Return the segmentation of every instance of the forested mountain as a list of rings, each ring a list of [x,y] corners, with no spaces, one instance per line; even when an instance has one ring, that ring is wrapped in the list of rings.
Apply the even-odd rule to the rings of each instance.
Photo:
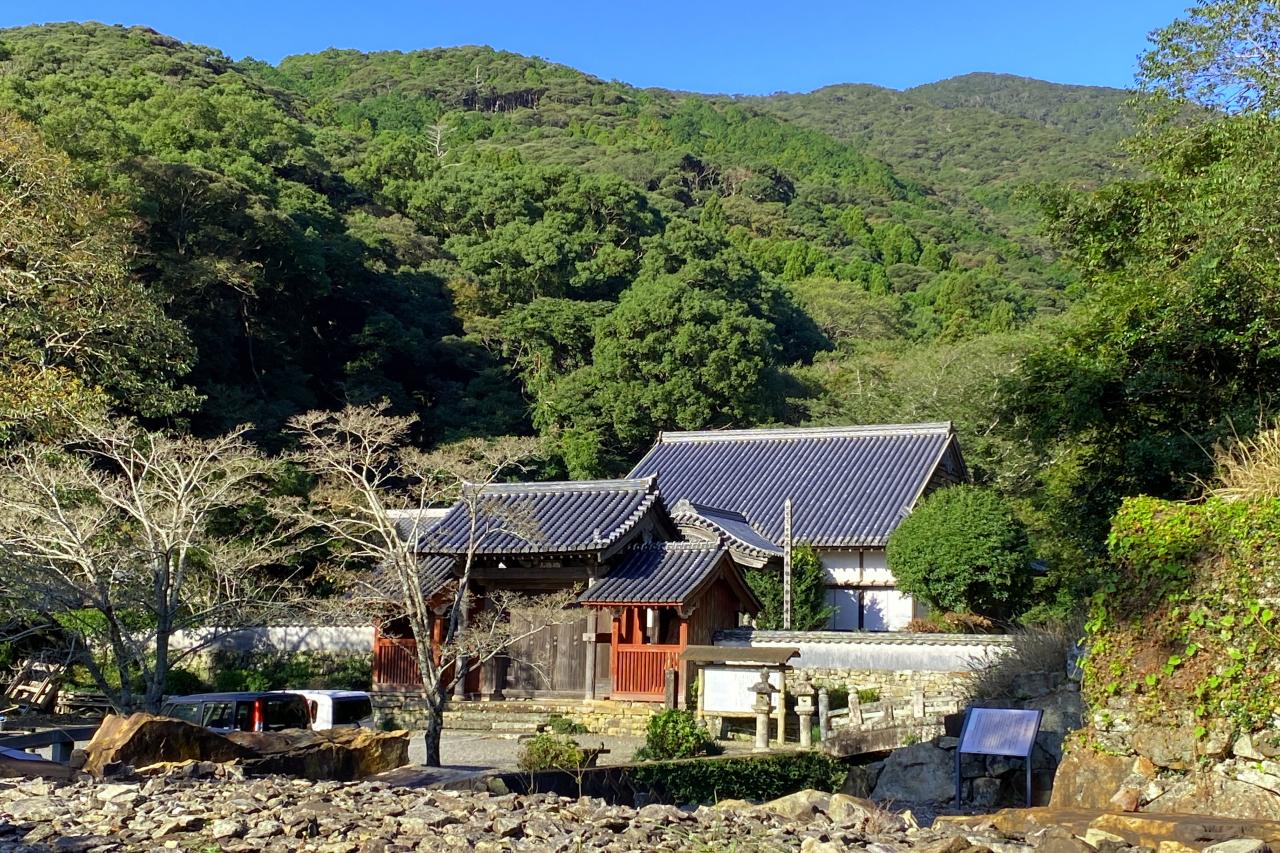
[[[1218,298],[1248,291],[1259,272],[1242,268],[1232,287],[1198,290],[1188,268],[1167,258],[1169,246],[1191,246],[1220,210],[1195,207],[1221,197],[1215,166],[1249,149],[1243,131],[1165,146],[1120,146],[1137,128],[1120,92],[977,74],[903,91],[840,85],[808,94],[741,98],[638,89],[541,60],[475,47],[374,54],[330,50],[265,65],[140,29],[63,23],[0,32],[0,441],[56,433],[65,406],[108,406],[155,423],[208,435],[251,420],[257,440],[274,450],[285,418],[307,409],[383,399],[421,417],[420,444],[473,435],[541,434],[549,450],[544,474],[583,476],[622,471],[662,428],[954,420],[976,477],[1016,500],[1053,575],[1053,594],[1069,600],[1120,496],[1139,491],[1181,495],[1206,466],[1203,449],[1230,431],[1228,415],[1263,410],[1258,389],[1271,380],[1264,333],[1236,334],[1224,319],[1254,302]],[[1208,280],[1232,270],[1230,245],[1204,240],[1196,271]],[[1192,381],[1171,366],[1186,358],[1226,384]],[[1198,203],[1179,195],[1203,180]]]
[[[1034,230],[1035,217],[1026,205],[1012,205],[1014,192],[1032,182],[1066,181],[1089,186],[1126,171],[1120,145],[1134,130],[1128,92],[1110,88],[1062,85],[1008,75],[975,73],[901,91],[866,85],[834,85],[806,94],[781,94],[750,100],[759,108],[857,145],[892,166],[898,174],[924,183],[954,204],[975,203],[1004,227],[1026,235]]]

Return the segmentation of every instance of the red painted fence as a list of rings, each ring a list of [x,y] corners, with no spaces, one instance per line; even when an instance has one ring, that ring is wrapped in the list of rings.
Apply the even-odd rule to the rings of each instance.
[[[662,699],[664,694],[665,669],[679,669],[680,655],[684,647],[677,645],[644,645],[630,646],[620,645],[616,648],[612,695],[631,698]]]

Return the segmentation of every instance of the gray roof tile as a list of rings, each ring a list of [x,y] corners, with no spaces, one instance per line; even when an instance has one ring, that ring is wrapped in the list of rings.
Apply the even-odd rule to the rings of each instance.
[[[581,603],[612,604],[677,605],[685,602],[715,570],[726,555],[726,548],[718,542],[671,542],[649,543],[633,546],[623,551],[617,564],[607,576],[591,585],[578,599]]]
[[[556,553],[595,551],[607,549],[632,530],[658,500],[657,487],[653,477],[624,480],[580,481],[489,485],[480,492],[478,504],[477,532],[479,554]],[[461,554],[466,553],[469,537],[469,511],[461,501],[419,541],[419,550],[426,553]]]
[[[686,499],[681,499],[671,509],[672,518],[678,522],[691,522],[724,536],[735,550],[740,548],[748,553],[761,557],[782,556],[783,550],[752,527],[744,515],[737,512],[692,503]]]
[[[789,497],[793,507],[793,541],[829,547],[884,546],[889,535],[921,495],[949,447],[955,447],[955,457],[963,473],[963,465],[950,423],[797,429],[765,429],[664,433],[631,473],[632,477],[658,476],[665,501],[687,500],[695,504],[736,511],[746,517],[752,528],[776,544],[783,538],[783,501]]]

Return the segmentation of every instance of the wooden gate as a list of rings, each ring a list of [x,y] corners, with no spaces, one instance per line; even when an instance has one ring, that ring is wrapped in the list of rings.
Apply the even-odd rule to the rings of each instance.
[[[685,647],[679,645],[646,644],[642,645],[619,645],[615,653],[616,668],[614,673],[611,697],[615,698],[646,701],[662,701],[665,691],[665,672],[669,669],[679,670],[681,653]]]
[[[561,695],[580,697],[584,691],[588,643],[581,639],[589,624],[585,614],[563,624],[547,626],[512,644],[506,657],[495,666],[487,667],[483,688],[487,693],[500,685],[503,696],[514,698]]]

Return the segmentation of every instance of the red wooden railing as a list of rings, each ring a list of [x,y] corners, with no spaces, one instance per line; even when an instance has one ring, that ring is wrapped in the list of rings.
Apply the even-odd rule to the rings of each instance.
[[[411,639],[394,639],[379,636],[375,639],[372,680],[375,685],[397,685],[421,687],[422,679],[417,659],[416,641]]]
[[[680,655],[684,647],[677,645],[620,645],[616,647],[612,691],[614,696],[661,699],[664,695],[665,669],[679,669]]]

